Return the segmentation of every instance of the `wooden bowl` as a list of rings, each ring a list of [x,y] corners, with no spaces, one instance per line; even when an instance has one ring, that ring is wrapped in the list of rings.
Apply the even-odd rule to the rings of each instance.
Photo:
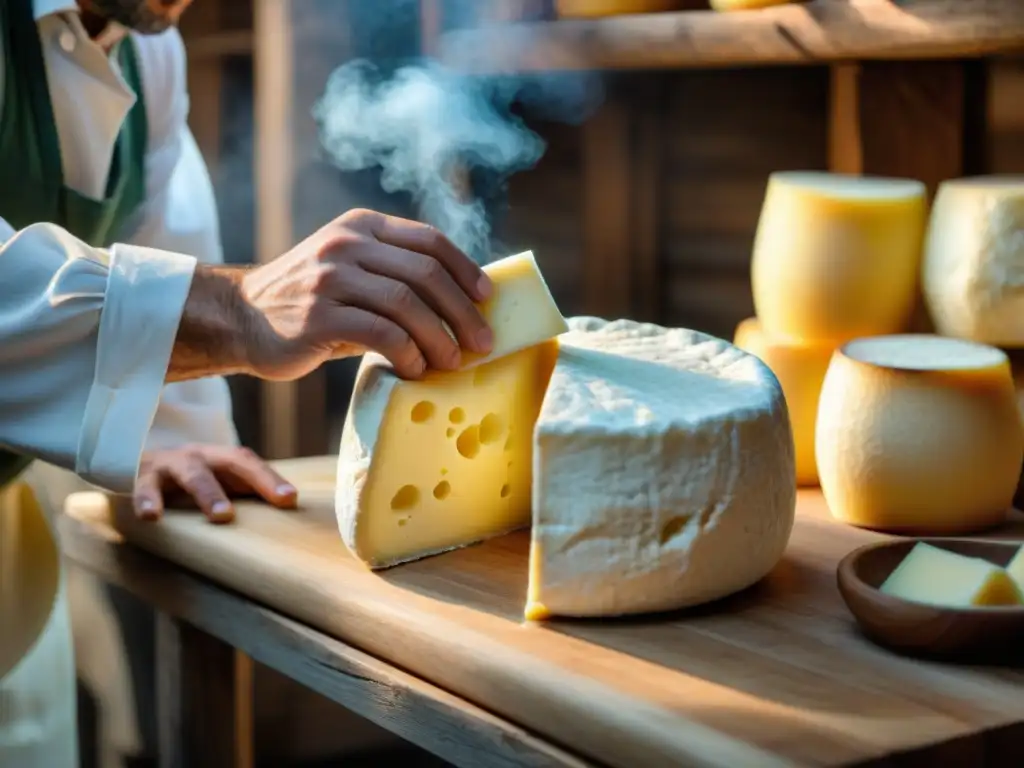
[[[837,578],[840,593],[865,635],[873,641],[900,653],[927,658],[957,659],[996,663],[1024,664],[1024,607],[947,608],[908,601],[882,593],[878,588],[919,541],[967,556],[982,558],[1002,567],[1008,564],[1021,546],[1021,542],[939,538],[909,538],[878,543],[859,548],[845,557],[838,565]]]

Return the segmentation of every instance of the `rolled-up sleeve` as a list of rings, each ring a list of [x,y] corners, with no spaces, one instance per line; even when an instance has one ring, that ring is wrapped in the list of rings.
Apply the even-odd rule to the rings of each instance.
[[[36,224],[16,233],[0,219],[0,419],[0,444],[74,471],[92,483],[120,493],[131,491],[143,447],[159,402],[174,341],[195,268],[194,257],[131,245],[118,245],[109,250],[94,249],[53,224]]]

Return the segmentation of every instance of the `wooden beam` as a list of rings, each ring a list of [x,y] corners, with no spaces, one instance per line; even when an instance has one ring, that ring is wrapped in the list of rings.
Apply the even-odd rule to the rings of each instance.
[[[809,64],[864,59],[923,59],[977,56],[1024,49],[1024,4],[1018,0],[902,0],[897,4],[889,0],[813,0],[809,2],[736,13],[722,13],[709,10],[631,15],[594,19],[512,24],[469,30],[454,30],[441,37],[441,59],[452,67],[473,72],[600,69],[654,69]]]

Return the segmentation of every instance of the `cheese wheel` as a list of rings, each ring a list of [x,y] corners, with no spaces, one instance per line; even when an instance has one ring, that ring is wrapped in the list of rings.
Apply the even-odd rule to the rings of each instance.
[[[929,335],[896,335],[854,340],[835,352],[826,375],[820,399],[816,435],[816,455],[821,487],[833,516],[852,525],[892,532],[941,535],[978,531],[1003,522],[1012,500],[1024,458],[1024,436],[1008,359],[1001,350],[973,342]]]
[[[752,286],[755,311],[765,331],[776,338],[836,345],[857,337],[895,333],[905,330],[914,308],[926,211],[925,186],[918,181],[875,177],[858,177],[818,172],[777,172],[770,176],[757,229],[752,256]]]
[[[533,520],[526,619],[539,619],[551,615],[598,617],[675,609],[714,600],[752,585],[775,567],[784,552],[794,521],[796,493],[792,438],[780,385],[761,360],[721,340],[693,331],[633,322],[582,317],[569,319],[571,331],[560,337],[558,357],[534,432]]]
[[[818,478],[814,447],[815,429],[821,386],[834,349],[829,345],[802,345],[777,341],[767,337],[756,318],[749,318],[740,323],[735,332],[734,345],[760,358],[778,378],[785,396],[795,444],[796,481],[799,485],[812,486],[818,484]]]
[[[937,331],[941,334],[1007,347],[1024,347],[1024,176],[990,176],[950,180],[941,184],[935,197],[928,228],[922,270],[922,289]]]
[[[723,12],[759,9],[791,3],[794,0],[710,0],[710,7],[716,11]]]
[[[637,14],[682,10],[685,3],[681,0],[556,0],[556,7],[557,15],[564,18],[591,18],[630,14]]]

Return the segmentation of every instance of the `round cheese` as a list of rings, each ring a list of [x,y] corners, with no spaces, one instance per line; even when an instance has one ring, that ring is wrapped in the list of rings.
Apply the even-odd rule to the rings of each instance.
[[[558,356],[534,431],[531,558],[526,618],[536,619],[551,615],[606,616],[675,609],[710,601],[748,587],[768,573],[780,560],[793,527],[796,495],[793,444],[782,388],[764,362],[726,342],[697,332],[620,320],[613,322],[583,317],[569,320],[570,331],[560,337]]]
[[[1012,501],[1024,457],[1024,438],[1008,358],[999,349],[973,342],[930,335],[897,335],[853,340],[836,352],[826,375],[820,399],[816,435],[816,456],[822,490],[833,516],[850,524],[891,532],[941,535],[977,531],[1002,522]]]
[[[556,0],[556,7],[557,15],[564,18],[585,18],[600,17],[629,14],[637,14],[680,10],[684,7],[682,0]]]
[[[928,228],[922,270],[922,287],[929,311],[938,333],[1005,347],[1024,347],[1024,176],[990,176],[950,180],[941,184],[935,197]]]
[[[914,308],[926,211],[925,187],[919,181],[810,172],[777,172],[770,176],[756,234],[752,258],[752,288],[756,314],[766,332],[776,338],[836,345],[857,337],[895,333],[905,330]]]
[[[791,3],[794,0],[710,0],[710,7],[716,11],[722,12],[759,9]]]
[[[740,323],[735,332],[734,344],[762,360],[778,378],[785,396],[795,444],[796,477],[798,485],[816,486],[818,478],[814,447],[815,429],[821,386],[834,349],[829,345],[800,344],[781,342],[767,337],[756,318],[749,318]]]

